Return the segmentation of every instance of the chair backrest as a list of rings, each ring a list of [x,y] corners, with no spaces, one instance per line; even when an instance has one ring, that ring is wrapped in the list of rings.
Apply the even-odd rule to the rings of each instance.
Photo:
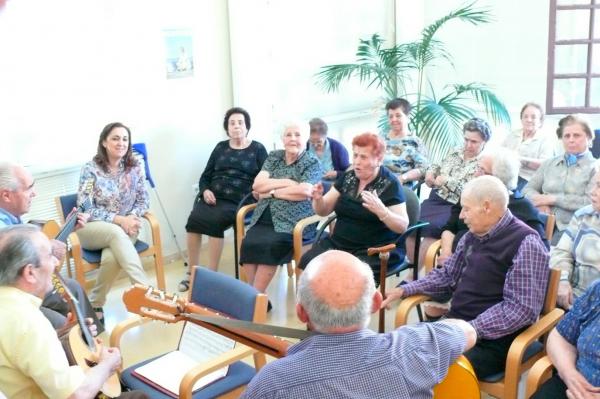
[[[64,223],[65,221],[65,217],[71,212],[73,208],[77,206],[77,194],[76,193],[70,194],[60,196],[56,198],[57,203],[57,207],[59,211],[61,218],[61,222]]]
[[[145,143],[136,143],[132,145],[132,151],[138,154],[142,157],[144,164],[146,180],[147,180],[152,188],[154,188],[155,184],[152,178],[150,171],[148,158],[148,154]]]
[[[225,274],[212,271],[204,267],[199,266],[195,266],[192,275],[190,298],[191,302],[202,305],[240,320],[253,321],[255,316],[255,306],[257,297],[260,293],[253,287],[243,282]]]
[[[419,221],[420,215],[420,202],[418,197],[416,193],[409,187],[403,186],[403,191],[406,203],[406,207],[409,220],[409,227],[415,224]]]

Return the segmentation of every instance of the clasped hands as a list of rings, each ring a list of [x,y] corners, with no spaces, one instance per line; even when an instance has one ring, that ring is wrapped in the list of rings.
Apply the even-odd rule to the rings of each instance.
[[[130,236],[134,236],[138,234],[141,227],[141,219],[135,215],[131,214],[126,216],[122,216],[119,222],[119,224],[126,233]]]

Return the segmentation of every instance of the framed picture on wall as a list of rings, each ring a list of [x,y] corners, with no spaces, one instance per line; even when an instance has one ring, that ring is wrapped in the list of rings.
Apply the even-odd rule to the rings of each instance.
[[[164,30],[165,50],[166,58],[165,62],[166,68],[166,75],[167,79],[192,77],[194,73],[193,44],[192,32],[188,29],[169,29]]]

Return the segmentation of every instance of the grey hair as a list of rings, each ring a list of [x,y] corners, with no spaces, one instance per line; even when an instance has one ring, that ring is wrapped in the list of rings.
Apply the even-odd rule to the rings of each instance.
[[[323,265],[323,262],[310,262],[300,277],[298,284],[297,295],[297,302],[303,306],[309,316],[311,322],[316,330],[321,332],[325,332],[335,328],[341,328],[357,326],[364,328],[369,324],[373,298],[376,289],[372,270],[366,263],[360,262],[359,274],[362,275],[364,282],[364,289],[360,299],[353,306],[344,308],[334,308],[321,299],[313,292],[311,283]]]
[[[489,155],[493,156],[492,167],[492,175],[500,179],[507,189],[512,191],[516,189],[518,182],[518,176],[520,168],[520,162],[516,152],[504,148],[497,148]]]
[[[16,165],[12,163],[8,162],[0,162],[0,190],[8,190],[13,191],[19,189],[19,183],[17,178],[15,175],[15,169]]]
[[[507,188],[498,177],[490,175],[483,175],[475,178],[466,183],[462,191],[463,195],[473,199],[476,202],[480,204],[487,200],[505,210],[507,209],[509,197]]]
[[[283,137],[285,133],[286,129],[293,126],[298,128],[300,131],[303,137],[308,137],[309,133],[309,129],[308,124],[304,121],[297,119],[294,119],[286,121],[280,125],[280,132],[281,130],[280,136]]]
[[[16,225],[10,226],[0,229],[0,286],[11,286],[15,285],[25,266],[29,264],[39,267],[40,263],[39,250],[32,239],[35,233],[41,232],[37,226],[27,225]]]

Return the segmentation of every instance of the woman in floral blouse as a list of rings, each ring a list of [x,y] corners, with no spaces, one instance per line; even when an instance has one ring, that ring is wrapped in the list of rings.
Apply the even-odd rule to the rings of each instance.
[[[428,154],[427,150],[420,138],[410,133],[408,126],[411,104],[406,100],[401,98],[397,98],[390,101],[386,104],[386,110],[390,127],[390,130],[384,137],[386,145],[386,149],[383,161],[383,165],[398,177],[401,183],[411,187],[415,185],[424,178],[429,162],[427,158]]]
[[[419,259],[424,261],[424,255],[431,244],[441,237],[442,230],[451,215],[451,209],[453,205],[459,202],[463,186],[474,177],[478,167],[478,158],[491,136],[491,129],[486,121],[479,118],[472,118],[463,125],[464,146],[451,152],[444,159],[441,164],[432,164],[426,173],[425,182],[432,190],[429,198],[422,203],[420,219],[431,224],[423,230],[422,235],[424,239],[420,247]],[[410,236],[407,241],[408,258],[413,260],[414,237]]]
[[[251,221],[250,227],[242,242],[240,261],[249,284],[255,287],[259,292],[264,292],[274,275],[277,266],[291,261],[293,248],[292,233],[295,224],[303,218],[313,215],[310,199],[312,195],[313,184],[317,183],[322,175],[320,163],[314,155],[306,151],[306,143],[308,135],[306,124],[290,123],[285,126],[282,137],[284,149],[271,151],[254,181],[253,189],[260,197]],[[305,230],[305,234],[314,233],[314,226]]]
[[[149,209],[149,197],[145,187],[145,176],[143,167],[132,154],[130,129],[118,121],[105,126],[100,135],[97,152],[92,161],[85,164],[81,172],[78,195],[78,204],[83,203],[87,198],[91,199],[90,217],[85,226],[77,231],[82,247],[91,250],[102,250],[102,258],[95,286],[88,297],[99,314],[106,300],[106,295],[121,269],[128,275],[132,282],[148,285],[148,280],[140,259],[134,245],[142,225],[141,218]]]

